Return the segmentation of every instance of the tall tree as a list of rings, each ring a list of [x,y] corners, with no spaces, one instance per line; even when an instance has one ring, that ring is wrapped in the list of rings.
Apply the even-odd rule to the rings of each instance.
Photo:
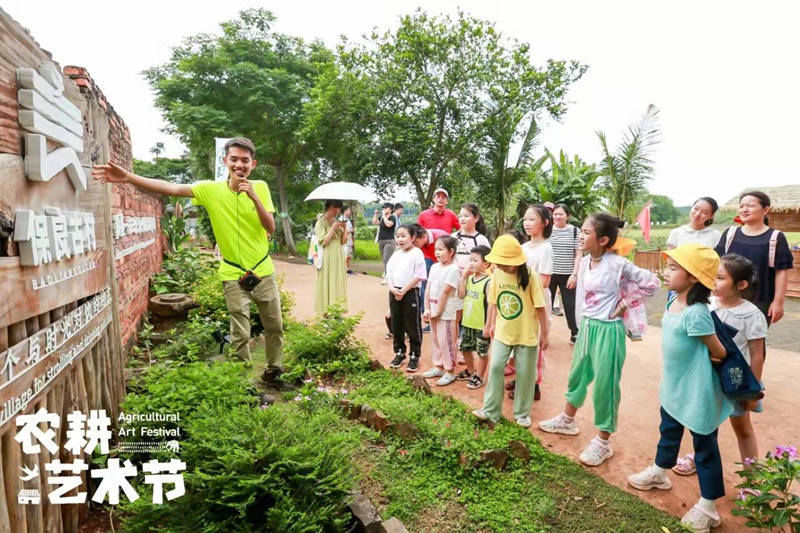
[[[381,33],[375,32],[363,43],[354,45],[345,41],[339,47],[339,67],[321,80],[317,99],[312,104],[309,127],[318,134],[321,157],[328,160],[332,168],[347,172],[382,189],[393,186],[412,186],[422,207],[428,205],[435,189],[458,169],[460,161],[475,156],[493,121],[504,112],[528,117],[542,110],[558,118],[565,111],[565,95],[569,85],[583,74],[585,67],[575,62],[549,61],[545,67],[538,68],[531,64],[529,45],[504,39],[491,23],[459,12],[455,19],[448,16],[431,16],[418,10],[401,18],[398,29]]]
[[[654,172],[652,154],[661,139],[661,133],[658,123],[658,108],[651,103],[642,118],[637,124],[630,126],[614,153],[609,149],[605,133],[601,131],[596,131],[603,153],[600,169],[612,213],[620,217],[624,217],[626,208],[647,194],[647,183],[653,176]]]
[[[254,178],[273,179],[278,191],[279,218],[289,252],[296,253],[289,215],[289,190],[293,180],[306,164],[306,145],[301,134],[304,117],[304,105],[308,100],[319,72],[333,60],[333,54],[319,42],[306,43],[301,39],[271,31],[274,15],[264,9],[251,9],[240,12],[239,18],[221,24],[222,32],[220,36],[201,34],[189,37],[173,51],[171,58],[166,64],[149,69],[144,73],[156,93],[156,106],[160,108],[173,132],[190,148],[194,170],[200,177],[211,178],[215,137],[247,136],[254,141],[259,151],[257,159],[263,164],[254,173]]]
[[[561,150],[558,156],[546,149],[545,154],[549,166],[538,172],[532,172],[515,186],[514,195],[519,206],[516,212],[517,216],[523,216],[522,207],[527,204],[548,202],[565,204],[569,207],[572,219],[579,224],[590,214],[600,209],[603,198],[603,193],[599,186],[599,172],[594,164],[585,163],[577,154],[571,158]]]
[[[545,158],[535,159],[533,153],[540,130],[534,115],[527,116],[521,108],[512,108],[497,114],[490,122],[483,142],[486,171],[477,181],[482,202],[496,213],[495,227],[498,235],[504,232],[513,221],[507,218],[507,213],[516,216],[518,197],[513,193],[525,177],[538,172]],[[511,160],[511,151],[513,146],[521,140],[520,150],[513,164]]]

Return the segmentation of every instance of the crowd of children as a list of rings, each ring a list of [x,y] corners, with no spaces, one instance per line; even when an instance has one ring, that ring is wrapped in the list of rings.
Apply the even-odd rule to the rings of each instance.
[[[749,413],[762,411],[762,401],[756,397],[735,401],[725,395],[713,367],[728,354],[716,335],[712,312],[737,331],[734,342],[760,381],[765,362],[767,325],[782,318],[787,270],[793,267],[786,236],[768,226],[769,197],[758,191],[740,197],[740,227],[731,227],[722,235],[709,229],[718,204],[706,196],[695,203],[688,226],[677,229],[665,254],[667,265],[664,275],[669,295],[662,321],[662,381],[660,387],[660,438],[653,463],[642,472],[630,476],[629,485],[642,490],[671,488],[667,472],[698,476],[701,497],[682,520],[695,531],[708,531],[721,523],[713,501],[723,496],[722,465],[717,439],[718,427],[729,417],[739,444],[742,461],[759,453]],[[482,407],[472,412],[478,419],[495,423],[500,420],[505,387],[513,401],[513,415],[518,425],[530,427],[532,402],[539,398],[548,345],[553,251],[548,240],[553,230],[552,207],[536,204],[526,209],[520,232],[500,235],[491,245],[477,204],[465,203],[457,216],[461,229],[452,234],[414,224],[396,226],[393,252],[386,262],[385,281],[389,287],[391,336],[395,355],[390,367],[401,369],[408,355],[407,373],[419,370],[424,322],[430,325],[432,367],[421,375],[444,387],[463,380],[469,390],[486,386]],[[631,263],[625,256],[632,251],[633,241],[618,236],[624,222],[603,212],[589,215],[579,228],[581,257],[575,258],[575,310],[570,322],[573,352],[562,413],[537,425],[544,432],[579,435],[576,413],[585,401],[589,384],[593,383],[594,424],[598,432],[580,455],[581,462],[596,467],[615,455],[609,440],[618,427],[621,396],[620,382],[626,355],[626,336],[639,339],[647,326],[644,304],[663,284],[656,275]],[[695,451],[691,456],[678,457],[684,427],[691,432]],[[516,373],[514,381],[504,385],[504,375]],[[719,238],[714,251],[707,237]],[[426,273],[426,259],[436,261]]]

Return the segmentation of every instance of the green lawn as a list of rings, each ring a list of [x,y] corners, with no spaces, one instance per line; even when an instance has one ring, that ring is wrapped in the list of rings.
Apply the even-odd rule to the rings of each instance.
[[[380,261],[381,259],[378,245],[379,244],[371,240],[355,240],[355,260],[370,261]],[[307,256],[308,253],[309,241],[305,240],[300,240],[296,242],[296,247],[299,255],[303,257]]]
[[[347,399],[354,404],[366,404],[381,411],[392,424],[411,424],[419,433],[414,439],[403,438],[393,432],[368,434],[353,458],[361,473],[359,487],[385,518],[396,516],[413,532],[489,532],[600,531],[604,532],[683,531],[676,519],[608,483],[565,457],[551,453],[527,430],[505,420],[492,429],[476,420],[462,402],[440,394],[429,395],[413,389],[404,377],[387,370],[347,375],[337,386],[349,389]],[[532,453],[529,462],[511,456],[503,472],[478,463],[481,451],[495,449],[508,451],[511,439],[524,443]],[[257,385],[257,373],[264,360],[263,348],[253,352],[254,364],[253,383]],[[359,422],[349,421],[342,412],[342,431]],[[314,396],[312,402],[327,400]]]

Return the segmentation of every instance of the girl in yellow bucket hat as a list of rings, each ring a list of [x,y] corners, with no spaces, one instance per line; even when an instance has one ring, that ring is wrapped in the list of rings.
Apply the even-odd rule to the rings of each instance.
[[[686,243],[664,253],[667,260],[666,278],[668,287],[677,294],[668,301],[662,320],[662,339],[663,367],[659,395],[661,406],[660,438],[654,462],[644,470],[628,478],[629,485],[640,490],[669,489],[672,485],[665,473],[676,465],[684,429],[689,429],[692,435],[701,498],[683,517],[682,522],[694,531],[707,531],[721,524],[714,501],[724,495],[723,471],[717,439],[718,428],[735,410],[732,401],[723,393],[720,382],[712,367],[712,361],[720,361],[727,353],[717,337],[714,323],[708,306],[710,294],[714,288],[720,260],[715,251],[708,247],[697,243]]]
[[[496,423],[501,419],[504,390],[504,369],[511,353],[515,353],[517,373],[514,401],[513,416],[521,427],[531,426],[530,412],[534,397],[534,388],[538,355],[537,344],[546,350],[548,343],[548,322],[543,289],[538,276],[532,274],[526,263],[526,257],[518,241],[510,234],[499,236],[485,260],[497,266],[488,285],[488,314],[483,336],[493,338],[489,374],[482,408],[471,412],[478,418]]]

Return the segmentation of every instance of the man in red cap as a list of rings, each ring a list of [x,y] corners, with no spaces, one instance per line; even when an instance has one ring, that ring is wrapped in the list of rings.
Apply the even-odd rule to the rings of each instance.
[[[433,197],[433,207],[421,212],[418,217],[418,224],[427,230],[439,230],[444,232],[448,235],[460,229],[460,224],[455,213],[448,209],[449,195],[447,191],[441,187],[435,190]],[[427,272],[429,273],[432,266],[436,261],[433,251],[432,240],[427,247],[423,248]],[[421,296],[424,295],[427,281],[423,281],[421,288]],[[435,241],[435,232],[429,232],[431,238]],[[427,325],[422,332],[429,332],[430,328]]]
[[[434,192],[433,201],[433,207],[421,212],[418,217],[418,222],[423,228],[430,229],[438,229],[446,232],[450,234],[460,229],[460,225],[457,215],[452,211],[447,208],[449,200],[449,194],[444,188],[439,188]]]

